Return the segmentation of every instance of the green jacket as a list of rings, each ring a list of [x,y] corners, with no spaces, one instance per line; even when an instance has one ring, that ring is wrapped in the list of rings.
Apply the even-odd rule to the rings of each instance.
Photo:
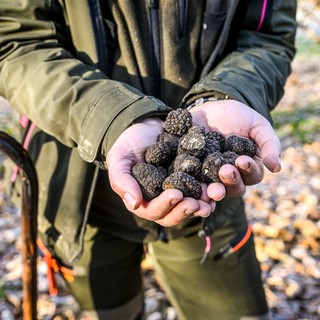
[[[39,187],[39,231],[44,242],[55,250],[64,262],[71,263],[78,258],[82,248],[82,238],[98,169],[94,162],[103,162],[108,151],[119,135],[131,124],[149,116],[163,116],[173,108],[186,106],[201,96],[221,96],[238,100],[253,108],[271,121],[270,112],[276,105],[283,94],[283,89],[294,54],[295,18],[296,2],[291,0],[204,1],[194,0],[138,1],[115,0],[0,0],[0,95],[4,96],[18,112],[33,122],[22,121],[27,130],[36,125],[31,137],[26,133],[27,142],[38,171]],[[193,231],[195,227],[179,226],[168,231],[170,238]],[[156,238],[155,225],[146,223],[146,240]],[[239,200],[220,204],[226,210]]]

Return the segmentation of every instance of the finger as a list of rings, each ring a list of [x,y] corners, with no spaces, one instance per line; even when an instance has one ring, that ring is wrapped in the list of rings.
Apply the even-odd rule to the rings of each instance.
[[[118,176],[111,173],[113,171],[109,171],[109,179],[111,187],[124,201],[126,206],[130,211],[134,210],[140,206],[143,200],[142,193],[140,187],[135,179],[130,174],[123,172],[118,173]]]
[[[256,157],[253,160],[251,157],[245,156],[241,156],[239,157],[238,157],[235,164],[241,175],[243,181],[245,185],[253,185],[258,183],[262,181],[264,175],[264,171],[263,164],[260,158]]]
[[[246,188],[241,176],[239,172],[235,166],[227,164],[222,166],[219,172],[219,176],[226,189],[226,192],[227,196],[232,197],[239,197],[245,194]]]
[[[209,201],[209,203],[205,202],[200,200],[199,203],[199,209],[195,212],[193,214],[194,217],[200,217],[204,218],[209,216],[215,209],[216,205],[215,201]]]
[[[108,175],[111,187],[125,202],[126,205],[129,210],[133,210],[140,206],[143,199],[142,195],[141,190],[136,180],[132,177],[131,172],[131,168],[133,165],[133,157],[119,157],[122,153],[117,150],[114,152],[109,152],[107,159]]]
[[[264,119],[256,126],[254,127],[251,132],[253,140],[256,142],[260,150],[261,157],[263,162],[267,169],[273,172],[279,172],[281,169],[281,162],[280,158],[281,152],[281,145],[280,141],[277,136],[270,123]],[[263,122],[262,126],[261,122]]]
[[[223,199],[226,195],[226,190],[225,186],[221,183],[210,183],[207,188],[207,193],[209,198],[215,201],[219,201]]]
[[[281,171],[281,161],[280,156],[277,156],[272,154],[268,154],[264,157],[263,158],[263,162],[267,169],[268,168],[271,172],[276,173]]]
[[[164,226],[173,226],[178,224],[183,220],[192,216],[198,209],[199,211],[199,205],[198,201],[192,198],[185,198],[177,204],[171,211],[164,216],[154,221]]]
[[[208,203],[210,200],[210,198],[208,196],[207,187],[208,187],[206,183],[201,183],[202,191],[201,195],[200,200],[204,201]]]
[[[140,206],[133,210],[129,208],[128,209],[138,216],[151,221],[155,221],[161,219],[170,213],[175,207],[179,202],[183,200],[183,196],[182,192],[176,189],[170,189],[163,191],[160,195],[149,202],[143,200]],[[193,209],[192,205],[189,210],[196,210],[197,208]]]
[[[186,219],[197,216],[201,217],[205,217],[209,216],[212,211],[212,206],[205,202],[200,200],[198,201],[192,198],[184,198],[178,205],[173,208],[173,210],[161,219],[157,220],[156,222],[163,226],[168,227],[174,226]]]

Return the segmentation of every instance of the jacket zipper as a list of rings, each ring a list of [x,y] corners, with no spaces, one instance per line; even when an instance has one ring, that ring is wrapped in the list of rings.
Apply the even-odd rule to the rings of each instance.
[[[179,36],[180,38],[184,36],[186,32],[187,10],[188,12],[188,0],[179,0],[178,4],[179,12]]]
[[[160,91],[161,77],[161,71],[160,37],[159,11],[159,0],[149,0],[149,15],[151,32],[152,58],[152,63],[153,85],[153,95],[156,97],[160,97],[161,89]]]
[[[107,47],[107,36],[103,20],[103,15],[101,11],[100,0],[89,0],[88,2],[92,21],[94,34],[96,39],[97,39],[96,43],[99,68],[106,74],[108,74],[110,70],[109,65],[109,59]]]
[[[159,99],[161,92],[160,88],[161,82],[161,65],[160,42],[160,34],[159,11],[159,0],[149,0],[149,16],[151,32],[152,60],[153,85],[153,95]],[[168,241],[166,233],[162,226],[158,226],[157,235],[159,240],[166,242]]]

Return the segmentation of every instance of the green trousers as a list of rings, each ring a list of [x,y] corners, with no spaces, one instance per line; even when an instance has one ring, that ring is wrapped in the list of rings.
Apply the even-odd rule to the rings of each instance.
[[[242,208],[235,216],[214,232],[211,238],[211,250],[205,262],[200,264],[206,245],[205,241],[196,235],[175,240],[165,243],[160,241],[149,244],[149,253],[153,259],[156,270],[161,279],[167,295],[173,305],[176,309],[180,320],[231,320],[268,319],[268,309],[260,276],[260,268],[255,254],[252,234],[248,233],[246,217]],[[85,253],[75,266],[75,270],[78,274],[70,285],[71,290],[83,310],[91,311],[92,319],[120,320],[143,319],[143,289],[141,276],[140,265],[144,252],[142,244],[130,242],[113,236],[101,231],[97,227],[88,226],[85,242]]]

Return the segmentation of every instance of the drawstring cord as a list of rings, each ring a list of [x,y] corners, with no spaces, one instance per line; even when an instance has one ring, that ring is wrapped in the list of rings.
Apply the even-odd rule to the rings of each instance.
[[[201,257],[200,264],[202,265],[204,264],[211,250],[211,235],[213,231],[208,225],[205,217],[202,221],[202,226],[200,230],[198,231],[198,235],[200,239],[204,239],[205,243],[205,247],[202,258]]]
[[[202,257],[200,261],[200,263],[202,266],[205,262],[211,250],[211,240],[210,236],[206,235],[204,238],[204,239],[206,243],[205,249]]]

